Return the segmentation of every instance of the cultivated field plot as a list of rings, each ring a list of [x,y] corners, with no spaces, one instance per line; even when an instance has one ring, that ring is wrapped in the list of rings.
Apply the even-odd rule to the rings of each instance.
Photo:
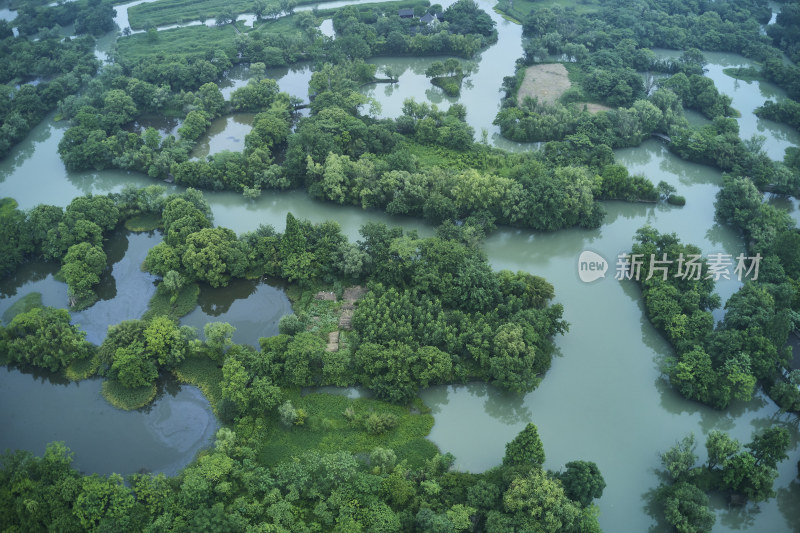
[[[518,103],[522,103],[526,97],[537,98],[540,103],[549,104],[554,104],[571,85],[566,67],[560,63],[540,64],[531,66],[526,69],[524,80],[517,93]],[[585,105],[588,112],[595,113],[611,109],[605,105],[594,103],[578,103],[579,108]]]
[[[524,80],[518,91],[518,102],[522,103],[526,97],[537,98],[539,102],[549,104],[555,103],[560,96],[571,86],[568,76],[567,70],[563,64],[557,63],[552,64],[540,64],[531,66],[526,69]]]

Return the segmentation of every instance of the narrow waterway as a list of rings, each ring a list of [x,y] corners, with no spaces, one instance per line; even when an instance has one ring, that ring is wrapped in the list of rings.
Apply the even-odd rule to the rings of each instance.
[[[238,113],[214,119],[206,133],[201,136],[191,154],[192,158],[204,160],[207,156],[216,154],[222,151],[229,151],[242,152],[245,146],[244,141],[246,135],[251,131],[255,115],[251,113]]]
[[[64,382],[49,376],[24,373],[16,369],[0,368],[0,424],[4,428],[0,435],[0,450],[23,449],[42,456],[47,442],[62,441],[74,452],[74,467],[83,472],[100,474],[161,472],[174,476],[193,459],[198,450],[210,444],[218,426],[207,400],[197,388],[169,383],[163,386],[164,392],[152,405],[143,410],[126,412],[112,407],[100,394],[102,379],[93,379],[75,383]]]
[[[198,307],[192,312],[181,319],[181,324],[197,328],[200,338],[204,338],[203,331],[204,325],[210,322],[228,322],[236,327],[232,340],[239,344],[247,344],[259,348],[258,338],[273,336],[279,334],[278,325],[281,317],[292,313],[291,303],[283,290],[260,280],[233,280],[226,288],[214,288],[203,284],[198,300]]]
[[[105,339],[108,327],[124,320],[139,319],[147,309],[148,303],[155,292],[155,277],[140,270],[149,249],[161,241],[161,235],[155,232],[133,233],[120,229],[115,231],[103,246],[107,256],[108,268],[102,275],[96,291],[100,299],[91,306],[81,311],[71,312],[72,322],[85,331],[87,340],[98,345]],[[60,267],[53,263],[32,262],[21,266],[13,276],[3,279],[0,283],[0,315],[26,294],[40,293],[43,305],[61,308],[69,306],[67,284],[54,278]]]

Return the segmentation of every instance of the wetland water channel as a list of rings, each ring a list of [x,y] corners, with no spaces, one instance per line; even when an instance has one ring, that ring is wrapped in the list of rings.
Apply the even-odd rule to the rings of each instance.
[[[571,459],[595,460],[608,483],[599,505],[601,527],[610,532],[662,531],[649,511],[652,491],[658,484],[659,453],[693,431],[703,460],[705,435],[712,430],[723,430],[745,443],[754,432],[775,424],[788,427],[792,441],[789,458],[778,466],[777,497],[757,506],[729,509],[720,498],[711,498],[718,518],[714,531],[800,531],[800,485],[796,480],[800,452],[797,416],[781,414],[775,404],[761,393],[749,403],[735,403],[726,411],[716,411],[682,399],[665,383],[658,366],[673,351],[647,320],[637,286],[608,277],[586,285],[577,276],[577,256],[587,248],[601,254],[613,265],[617,254],[630,249],[636,230],[647,223],[700,247],[706,253],[722,252],[736,255],[745,249],[739,236],[715,223],[713,203],[722,180],[719,171],[677,159],[660,141],[650,140],[635,148],[616,151],[617,160],[634,173],[642,173],[655,183],[664,179],[688,199],[685,208],[656,204],[606,203],[606,222],[597,230],[572,229],[549,233],[500,228],[486,239],[484,248],[494,269],[524,270],[546,277],[555,287],[557,301],[563,304],[570,331],[557,339],[558,353],[538,389],[524,396],[507,395],[487,385],[436,387],[421,392],[436,418],[430,439],[456,456],[456,468],[478,472],[500,463],[506,445],[530,420],[538,426],[547,456],[545,467],[556,471]],[[4,422],[14,415],[38,423],[6,431],[0,446],[24,448],[41,454],[47,440],[62,439],[76,451],[76,463],[86,471],[130,473],[141,468],[159,469],[145,457],[167,448],[164,439],[155,438],[129,447],[126,458],[99,458],[112,447],[104,426],[116,423],[132,439],[146,431],[147,421],[125,423],[151,413],[125,413],[101,404],[94,381],[64,386],[11,370],[0,370],[0,416]],[[67,173],[56,151],[66,126],[47,119],[0,164],[0,195],[16,198],[23,209],[43,202],[63,206],[80,194],[115,192],[127,184],[142,186],[154,183],[145,176],[116,171]],[[312,201],[301,191],[279,193],[266,191],[255,201],[230,192],[206,193],[217,223],[241,233],[269,223],[282,232],[287,211],[315,222],[337,220],[352,241],[358,238],[358,228],[368,221],[381,221],[430,235],[434,229],[417,220]],[[482,52],[459,101],[467,106],[467,119],[478,133],[487,128],[490,142],[508,149],[533,149],[500,139],[491,123],[498,108],[500,79],[513,73],[514,60],[521,55],[521,29],[492,12],[490,2],[478,2],[498,22],[499,43]],[[740,112],[741,137],[764,134],[769,155],[778,160],[785,146],[800,144],[797,133],[751,114],[767,98],[782,98],[782,91],[767,83],[735,81],[721,69],[750,62],[733,54],[707,54],[709,75]],[[382,104],[382,116],[397,116],[404,98],[411,97],[446,107],[453,101],[431,86],[422,72],[434,58],[378,58],[371,60],[400,74],[399,84],[368,87],[364,91]],[[231,299],[230,313],[239,302],[260,306],[262,288],[241,287],[241,296],[204,293],[207,308],[217,312]],[[274,72],[283,90],[287,80],[297,94],[308,75],[308,67]],[[739,288],[736,281],[720,281],[716,289],[724,301]],[[178,399],[165,393],[151,411],[174,408]],[[224,128],[214,136],[215,149],[225,149]],[[240,326],[238,318],[204,311],[198,310]],[[798,219],[796,201],[781,201]],[[92,435],[84,448],[69,439]],[[197,448],[186,448],[182,465],[190,460]],[[37,283],[54,283],[45,271]],[[121,281],[117,279],[117,298],[123,298]],[[178,416],[170,432],[185,422]],[[197,447],[209,441],[200,435]]]

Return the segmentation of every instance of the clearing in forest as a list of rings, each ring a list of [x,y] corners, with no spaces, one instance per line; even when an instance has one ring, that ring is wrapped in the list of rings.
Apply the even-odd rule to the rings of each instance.
[[[560,63],[540,64],[531,66],[526,69],[524,78],[517,94],[518,103],[522,103],[526,97],[537,98],[540,103],[549,104],[554,104],[571,85],[566,67]],[[587,109],[591,114],[610,109],[609,107],[600,104],[586,103]],[[581,107],[585,104],[578,102],[577,106]]]
[[[571,85],[568,76],[567,70],[563,64],[557,63],[552,64],[539,64],[531,66],[526,69],[524,79],[518,91],[517,97],[519,104],[523,102],[525,97],[537,98],[540,103],[553,104]]]

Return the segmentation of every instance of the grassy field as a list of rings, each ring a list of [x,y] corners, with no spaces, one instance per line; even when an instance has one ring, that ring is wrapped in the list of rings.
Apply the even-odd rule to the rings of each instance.
[[[230,0],[223,2],[219,0],[160,0],[143,4],[129,8],[129,22],[132,29],[143,29],[150,25],[159,26],[182,23],[199,20],[214,19],[225,11],[237,15],[244,13],[253,13],[254,7],[254,0]],[[376,3],[365,4],[357,6],[361,12],[376,7],[381,9],[392,10],[402,7],[414,7],[431,5],[427,0],[407,0],[400,2]],[[298,0],[298,5],[321,3],[320,0]],[[320,9],[320,13],[333,13],[336,9]]]
[[[278,34],[283,33],[295,33],[303,31],[297,26],[295,21],[296,19],[294,15],[290,15],[273,20],[267,20],[257,21],[253,29],[257,29],[261,31]],[[242,29],[240,24],[240,29]]]
[[[252,11],[255,3],[251,0],[158,0],[160,1],[141,4],[128,9],[129,22],[132,29],[143,29],[151,25],[160,26],[214,18],[226,11],[236,14]]]
[[[100,365],[100,359],[95,355],[94,357],[77,360],[73,362],[70,366],[65,369],[65,374],[66,378],[72,381],[80,381],[86,379],[95,375]]]
[[[463,170],[474,169],[485,172],[491,172],[501,174],[508,169],[508,153],[497,149],[476,143],[469,151],[457,151],[440,146],[428,145],[423,145],[412,141],[406,140],[403,145],[415,156],[422,167],[436,166],[456,170]]]
[[[132,217],[124,221],[124,225],[127,230],[135,232],[143,232],[155,230],[162,226],[162,220],[160,216],[155,214],[146,214]]]
[[[9,323],[19,314],[24,313],[38,307],[43,307],[41,293],[37,292],[33,292],[25,295],[16,300],[2,315],[2,322]]]
[[[132,410],[137,409],[146,405],[153,401],[157,392],[157,388],[154,383],[146,386],[131,389],[123,386],[114,380],[108,379],[102,383],[102,395],[110,404],[117,408],[125,410]]]
[[[361,15],[377,8],[384,13],[392,13],[396,14],[396,11],[401,8],[428,8],[431,4],[430,0],[402,0],[390,2],[379,2],[355,4],[350,7],[355,7]],[[321,8],[316,12],[320,18],[331,18],[340,8]]]
[[[576,12],[583,13],[594,12],[598,10],[600,4],[599,0],[538,0],[534,1],[528,0],[515,0],[510,4],[508,0],[502,0],[494,6],[495,11],[508,16],[511,20],[516,21],[521,23],[527,16],[532,11],[543,8],[551,8],[558,6],[565,8],[574,8]]]
[[[557,63],[552,64],[538,64],[527,67],[523,81],[517,93],[517,99],[519,103],[522,103],[526,97],[535,98],[541,103],[552,104],[556,102],[566,90],[568,90],[571,86],[567,70],[563,64]]]
[[[161,31],[157,33],[157,38],[156,42],[151,42],[146,33],[133,34],[127,37],[121,37],[118,41],[118,51],[120,59],[135,61],[153,56],[162,52],[165,56],[184,57],[202,55],[207,51],[212,51],[217,49],[230,50],[233,56],[234,40],[236,33],[233,27],[229,25],[213,28],[201,25]]]
[[[222,395],[221,387],[222,377],[222,371],[216,362],[205,356],[199,357],[191,357],[183,361],[173,372],[177,379],[182,383],[193,385],[198,387],[208,399],[215,414],[217,414],[217,407]]]
[[[254,4],[252,0],[231,0],[227,2],[221,2],[217,0],[160,0],[156,2],[152,2],[135,6],[129,9],[129,22],[132,29],[143,29],[151,25],[160,26],[183,23],[200,20],[213,19],[225,11],[236,15],[253,12]],[[359,4],[355,6],[362,13],[377,8],[386,12],[392,12],[402,7],[416,8],[430,6],[429,0],[402,0],[395,2],[380,2]],[[317,16],[324,17],[330,17],[339,8],[320,8]],[[299,0],[298,5],[321,3],[317,0]],[[292,16],[279,19],[258,21],[260,24],[275,22]]]
[[[277,421],[277,416],[269,417],[269,424],[258,437],[264,443],[258,457],[263,463],[271,465],[313,449],[322,453],[328,453],[344,450],[354,453],[369,453],[374,447],[392,448],[400,460],[407,459],[412,466],[418,466],[438,452],[437,447],[425,438],[433,427],[433,417],[425,411],[415,415],[405,406],[399,406],[369,399],[351,399],[344,396],[320,393],[314,393],[302,396],[296,391],[288,395],[295,409],[302,409],[307,416],[303,424],[287,428]],[[372,434],[358,424],[350,421],[344,412],[357,415],[383,414],[396,417],[397,425],[382,434]]]
[[[756,67],[731,67],[723,69],[723,73],[730,77],[743,81],[749,82],[756,81],[768,81],[761,73],[760,69]]]
[[[197,304],[200,289],[198,284],[192,283],[182,288],[173,302],[172,295],[159,284],[158,288],[148,304],[148,309],[145,313],[142,318],[148,320],[156,316],[165,315],[174,320],[178,319],[193,311]]]

